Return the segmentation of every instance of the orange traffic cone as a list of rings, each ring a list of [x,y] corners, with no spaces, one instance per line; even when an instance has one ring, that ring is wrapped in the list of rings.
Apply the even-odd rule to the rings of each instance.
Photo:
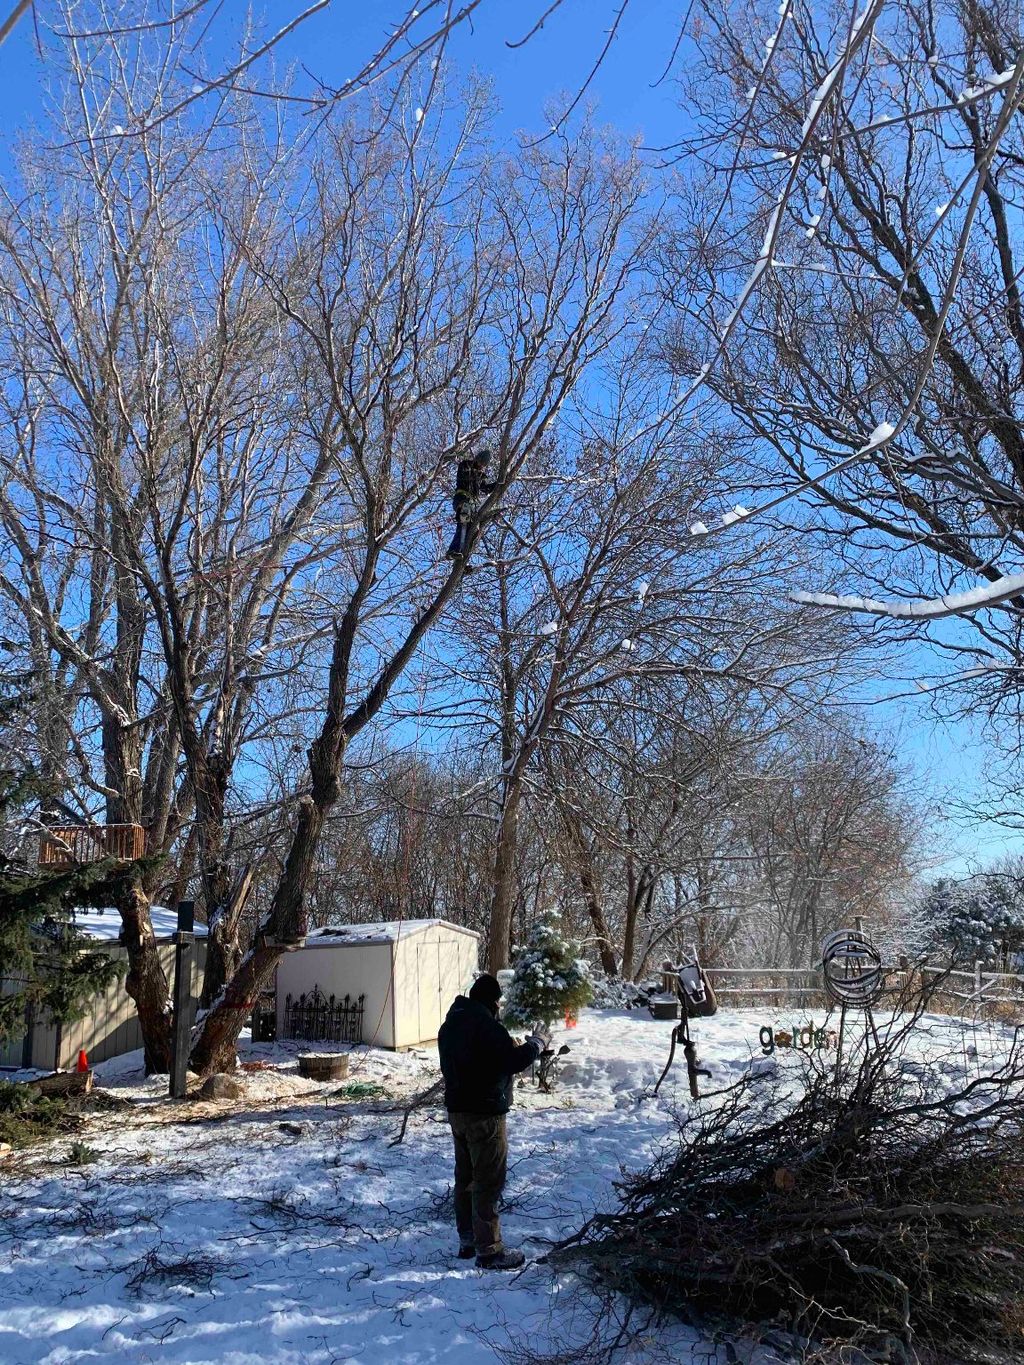
[[[88,1072],[90,1068],[88,1063],[87,1054],[85,1049],[79,1049],[76,1069],[78,1073]]]

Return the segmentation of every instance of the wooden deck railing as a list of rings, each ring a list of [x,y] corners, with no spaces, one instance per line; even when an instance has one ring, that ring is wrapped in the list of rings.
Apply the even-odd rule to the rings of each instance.
[[[136,824],[109,824],[53,827],[41,834],[38,861],[40,866],[68,866],[96,861],[110,857],[120,860],[129,861],[142,857],[146,850],[146,836],[144,827]]]
[[[821,968],[722,968],[713,967],[704,969],[721,1004],[731,1004],[736,1007],[774,1004],[810,1007],[824,1002],[824,985]]]

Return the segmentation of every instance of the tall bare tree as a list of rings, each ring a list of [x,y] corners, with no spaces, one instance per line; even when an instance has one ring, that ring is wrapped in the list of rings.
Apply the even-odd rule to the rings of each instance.
[[[818,962],[824,936],[864,915],[876,932],[901,914],[901,901],[907,900],[919,834],[919,816],[905,778],[889,750],[850,724],[816,724],[762,756],[737,812],[751,860],[745,865],[740,903],[746,902],[747,922],[741,942],[763,964],[802,967]]]
[[[225,1064],[253,1000],[281,953],[306,930],[305,902],[326,817],[337,802],[341,769],[350,744],[378,714],[430,628],[438,622],[462,582],[462,561],[440,573],[429,568],[421,592],[410,592],[405,575],[439,545],[434,537],[424,545],[426,518],[436,517],[437,495],[450,479],[450,460],[487,435],[497,449],[497,481],[470,530],[470,549],[525,463],[540,449],[562,404],[619,331],[625,292],[638,265],[638,244],[629,237],[641,190],[637,166],[586,133],[528,152],[488,173],[458,143],[450,150],[443,175],[419,175],[422,133],[408,136],[405,180],[396,179],[382,216],[387,226],[391,202],[399,232],[359,236],[352,268],[339,271],[333,222],[311,242],[311,268],[298,288],[274,260],[265,268],[266,283],[321,374],[324,410],[345,453],[339,470],[356,527],[348,563],[347,599],[334,627],[325,711],[309,753],[309,786],[297,803],[294,832],[268,917],[225,994],[205,1018],[192,1053],[202,1071]],[[402,423],[431,400],[444,415],[421,444]],[[359,178],[345,182],[339,211],[363,185]]]
[[[593,879],[587,869],[578,803],[571,799],[572,771],[617,741],[613,717],[643,711],[653,727],[660,715],[702,695],[704,712],[736,695],[764,693],[775,698],[800,689],[828,655],[823,643],[817,661],[791,647],[797,613],[765,597],[777,584],[785,546],[749,535],[725,557],[687,532],[696,499],[722,495],[722,478],[708,447],[694,443],[687,431],[636,412],[643,385],[633,383],[635,358],[626,354],[617,401],[603,432],[591,416],[584,439],[572,441],[568,422],[544,456],[546,474],[528,474],[520,499],[509,499],[486,545],[486,559],[456,626],[457,640],[449,654],[453,715],[465,739],[475,731],[498,771],[479,792],[491,805],[495,828],[494,883],[487,952],[489,971],[507,964],[512,935],[516,863],[521,815],[532,789],[557,775],[568,783],[561,807],[606,969],[612,969],[614,956]]]
[[[587,135],[487,167],[478,97],[450,112],[440,70],[425,71],[420,105],[395,98],[325,124],[299,164],[279,109],[267,122],[241,97],[208,127],[160,115],[180,74],[174,40],[161,50],[103,35],[68,40],[69,94],[59,113],[57,145],[26,154],[24,195],[9,195],[2,241],[9,446],[0,514],[12,540],[1,580],[26,650],[67,672],[66,742],[113,823],[143,824],[152,849],[195,859],[211,924],[210,1009],[196,1042],[196,1064],[206,1069],[227,1060],[249,999],[305,924],[304,901],[325,816],[336,803],[346,746],[372,719],[459,585],[460,567],[437,571],[438,511],[458,456],[484,435],[499,448],[499,489],[506,489],[575,385],[619,326],[618,299],[637,263],[627,231],[641,191],[636,166]],[[240,892],[228,879],[224,845],[228,788],[253,736],[295,701],[286,675],[322,662],[330,682],[294,808],[291,847],[262,936],[239,965]],[[151,1067],[166,1066],[170,1017],[147,909],[153,885],[136,885],[121,906],[130,961],[129,988],[140,1009]]]
[[[761,15],[753,5],[700,6],[698,62],[685,87],[699,132],[681,148],[690,160],[678,231],[663,261],[665,290],[678,319],[668,347],[677,369],[689,374],[705,366],[706,422],[728,424],[748,441],[752,475],[776,518],[794,521],[798,494],[825,510],[809,526],[826,553],[827,570],[796,582],[809,606],[873,614],[888,633],[930,641],[946,652],[946,674],[921,685],[939,688],[935,699],[1010,721],[1015,753],[1020,732],[1022,446],[1020,398],[1024,343],[1019,294],[1022,41],[1019,5],[969,2],[866,6],[856,32],[870,26],[871,39],[849,55],[850,13],[788,5],[766,59]],[[756,260],[759,281],[723,353],[718,332],[733,289]],[[807,112],[844,51],[841,92],[812,126]]]

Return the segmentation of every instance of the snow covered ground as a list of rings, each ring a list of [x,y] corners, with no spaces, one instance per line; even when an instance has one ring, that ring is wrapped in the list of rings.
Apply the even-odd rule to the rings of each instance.
[[[67,1165],[70,1140],[56,1142],[3,1169],[0,1191],[0,1363],[60,1365],[101,1360],[280,1365],[351,1365],[367,1362],[467,1365],[500,1359],[502,1349],[524,1343],[536,1350],[575,1349],[590,1333],[593,1300],[575,1277],[536,1263],[511,1277],[458,1261],[450,1208],[450,1137],[440,1108],[415,1113],[402,1146],[390,1146],[400,1121],[371,1098],[325,1098],[339,1083],[319,1084],[297,1076],[298,1044],[245,1045],[241,1060],[264,1066],[242,1073],[245,1098],[220,1104],[166,1102],[166,1079],[144,1080],[139,1053],[97,1067],[98,1083],[130,1103],[94,1118],[77,1138],[99,1154],[89,1165]],[[557,1091],[543,1096],[526,1080],[510,1119],[510,1172],[505,1239],[537,1256],[599,1208],[613,1208],[620,1170],[640,1167],[673,1132],[672,1109],[689,1103],[681,1056],[655,1102],[645,1096],[665,1065],[672,1026],[639,1013],[584,1011],[578,1028],[555,1036],[572,1047]],[[764,1022],[786,1027],[804,1017],[732,1009],[695,1026],[701,1054],[722,1086],[752,1065],[800,1070],[801,1058],[789,1050],[764,1059],[757,1038]],[[1002,1028],[934,1018],[922,1021],[920,1066],[958,1080],[1006,1045]],[[376,1082],[393,1098],[414,1094],[437,1078],[435,1050],[398,1054],[354,1049],[349,1082]],[[727,1357],[682,1324],[623,1353],[623,1362],[671,1359],[681,1365],[705,1365]],[[774,1361],[772,1354],[748,1355],[739,1342],[735,1360]]]

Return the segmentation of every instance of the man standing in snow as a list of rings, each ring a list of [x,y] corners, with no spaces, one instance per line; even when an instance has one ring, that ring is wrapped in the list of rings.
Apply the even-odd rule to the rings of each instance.
[[[457,468],[456,487],[453,497],[453,508],[456,524],[455,532],[446,554],[449,559],[461,558],[465,555],[468,528],[474,514],[477,500],[483,495],[493,491],[496,485],[484,479],[485,468],[490,459],[490,451],[484,450],[460,461]]]
[[[455,1154],[455,1214],[460,1243],[459,1258],[476,1257],[477,1267],[512,1271],[525,1263],[523,1252],[503,1247],[497,1205],[506,1180],[507,1149],[506,1115],[510,1107],[513,1076],[531,1066],[547,1045],[547,1039],[538,1028],[523,1044],[517,1045],[497,1017],[502,988],[495,977],[484,973],[474,982],[467,997],[458,995],[438,1033],[440,1064],[445,1083],[445,1102],[453,1135]]]

